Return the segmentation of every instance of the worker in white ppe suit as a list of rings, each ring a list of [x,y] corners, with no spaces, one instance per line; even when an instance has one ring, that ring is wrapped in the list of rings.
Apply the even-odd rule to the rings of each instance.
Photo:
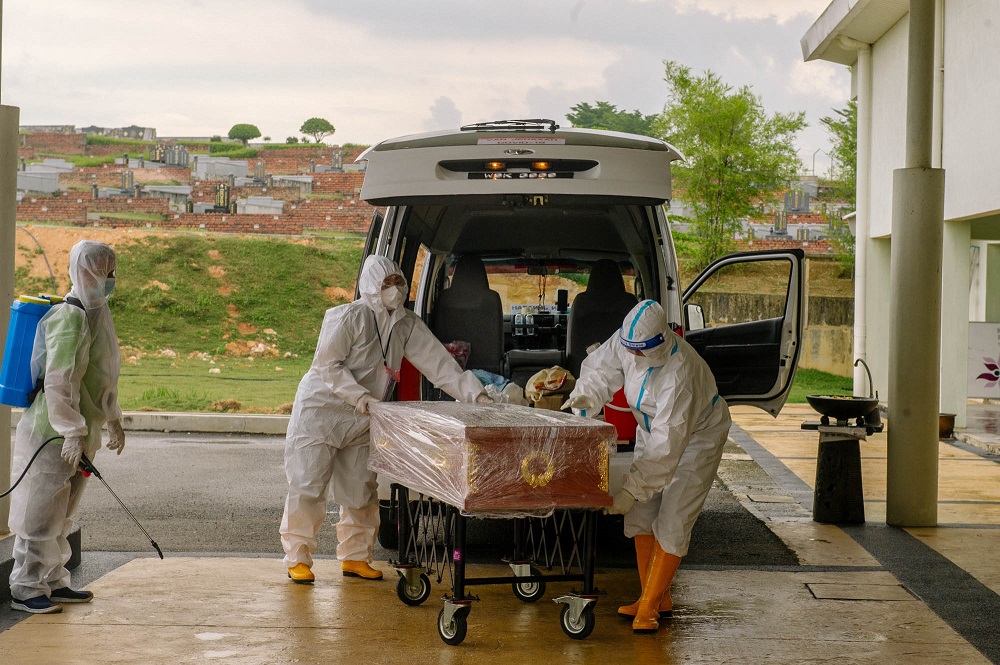
[[[633,618],[634,631],[657,630],[659,618],[669,617],[673,607],[668,587],[689,545],[691,531],[715,477],[731,423],[728,407],[719,395],[713,374],[698,352],[670,329],[663,308],[654,300],[644,300],[627,315],[620,330],[587,357],[566,406],[582,416],[595,415],[598,406],[609,402],[613,394],[624,385],[626,399],[638,421],[634,460],[609,512],[625,515],[625,535],[634,538],[642,590],[639,602],[619,608],[619,614]]]
[[[289,488],[279,532],[289,576],[296,583],[313,583],[312,556],[318,545],[317,535],[325,518],[328,488],[340,509],[337,554],[344,575],[372,579],[382,578],[382,572],[370,566],[379,517],[376,474],[366,468],[369,455],[369,405],[384,398],[391,380],[396,380],[404,357],[429,380],[459,401],[489,401],[482,384],[471,371],[464,371],[418,316],[404,307],[408,291],[405,280],[397,265],[385,257],[371,256],[365,260],[359,280],[360,299],[326,310],[312,366],[300,382],[288,427],[285,448],[285,470]]]
[[[64,303],[53,306],[39,321],[30,362],[32,375],[42,380],[43,388],[23,414],[17,426],[13,451],[12,479],[18,478],[40,445],[51,437],[61,437],[44,446],[11,496],[9,526],[15,535],[10,585],[13,609],[35,613],[60,612],[62,603],[86,603],[94,597],[90,591],[78,591],[70,588],[70,573],[65,567],[72,553],[67,540],[86,482],[78,467],[83,452],[91,459],[101,444],[101,428],[107,423],[110,440],[106,447],[121,453],[125,442],[117,396],[120,350],[107,300],[115,285],[117,262],[114,251],[102,242],[80,241],[71,249],[69,273],[73,285]]]

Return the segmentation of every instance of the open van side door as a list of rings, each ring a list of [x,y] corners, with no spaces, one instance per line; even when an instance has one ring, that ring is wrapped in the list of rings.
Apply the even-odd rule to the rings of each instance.
[[[803,250],[796,249],[733,254],[717,260],[706,268],[683,293],[685,338],[708,363],[716,379],[719,391],[730,405],[746,404],[756,406],[776,416],[789,396],[797,364],[803,331]]]

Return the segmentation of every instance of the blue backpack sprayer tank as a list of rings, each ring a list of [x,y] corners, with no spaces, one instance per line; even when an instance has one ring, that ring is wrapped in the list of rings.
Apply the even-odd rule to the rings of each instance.
[[[75,298],[66,298],[50,295],[19,296],[11,306],[12,310],[0,372],[0,404],[15,407],[27,408],[31,405],[41,387],[41,379],[32,375],[30,364],[36,333],[40,320],[52,306],[65,302],[84,309],[82,303]],[[160,548],[103,478],[91,461],[83,454],[80,464],[80,470],[85,476],[94,475],[99,479],[151,543],[162,560],[163,554]],[[42,443],[35,452],[17,480],[10,488],[0,494],[0,498],[9,494],[17,487],[45,445],[63,437],[55,436]]]
[[[53,305],[63,301],[62,297],[45,295],[18,297],[11,306],[11,314],[0,372],[0,404],[25,408],[30,406],[35,391],[36,377],[31,375],[30,362],[36,332],[40,319]]]

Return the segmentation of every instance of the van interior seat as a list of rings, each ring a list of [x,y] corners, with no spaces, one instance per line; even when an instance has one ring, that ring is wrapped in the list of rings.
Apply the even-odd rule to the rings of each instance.
[[[507,370],[511,381],[522,388],[526,388],[530,378],[539,371],[556,366],[564,366],[564,353],[558,349],[542,349],[532,350],[512,349],[506,354]]]
[[[620,268],[613,260],[601,259],[592,265],[586,289],[575,297],[570,308],[567,325],[567,368],[574,376],[579,377],[581,365],[587,354],[587,347],[595,343],[603,343],[620,327],[626,315],[637,303],[637,298],[626,290]]]
[[[498,293],[490,289],[484,264],[477,256],[462,256],[457,261],[450,287],[441,292],[434,307],[434,322],[433,331],[439,340],[446,344],[452,341],[461,340],[470,343],[470,353],[466,365],[466,369],[480,369],[502,375],[503,353],[503,318],[502,301]]]

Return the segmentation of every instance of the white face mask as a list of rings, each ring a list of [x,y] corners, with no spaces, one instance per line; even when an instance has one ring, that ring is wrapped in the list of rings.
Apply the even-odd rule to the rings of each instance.
[[[400,286],[395,286],[381,290],[380,295],[383,304],[387,310],[393,311],[402,307],[406,300],[407,293],[404,287]]]
[[[653,366],[648,357],[642,356],[633,356],[636,368],[641,371],[644,371],[648,369]]]

